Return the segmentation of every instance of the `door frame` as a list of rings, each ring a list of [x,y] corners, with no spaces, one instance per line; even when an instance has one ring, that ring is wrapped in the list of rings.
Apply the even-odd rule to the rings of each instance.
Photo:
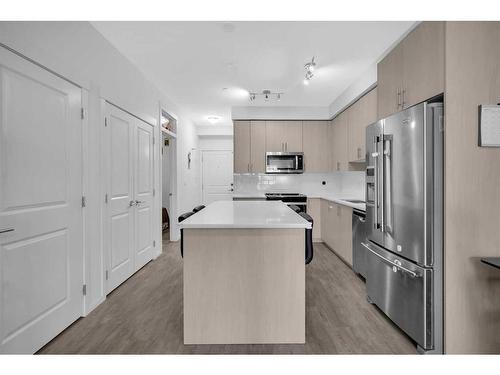
[[[233,155],[233,171],[234,169],[234,150],[226,149],[202,149],[201,152],[201,165],[200,169],[201,195],[202,202],[204,205],[204,183],[203,179],[204,161],[204,157],[203,157],[205,153],[216,152],[231,152]],[[234,173],[232,173],[233,175],[233,185],[234,183]]]
[[[157,137],[160,141],[158,141],[154,151],[159,155],[157,159],[159,167],[155,171],[159,173],[156,179],[157,183],[158,198],[157,200],[158,204],[155,209],[157,213],[156,217],[158,218],[157,226],[159,229],[158,237],[156,239],[160,246],[157,246],[157,252],[156,257],[160,255],[163,251],[162,234],[162,214],[163,200],[162,196],[163,168],[163,160],[161,152],[163,145],[163,133],[161,129],[161,119],[164,113],[176,121],[176,131],[178,135],[179,124],[179,120],[177,115],[165,109],[167,107],[160,102],[159,107],[159,111]],[[170,210],[169,214],[170,224],[169,229],[170,241],[178,241],[180,237],[180,233],[176,225],[175,225],[178,214],[177,173],[177,138],[171,135],[169,139],[171,143],[169,159],[170,165],[170,192],[172,195],[170,199]]]
[[[112,106],[145,123],[153,127],[153,202],[152,206],[153,212],[153,239],[155,248],[153,251],[152,260],[156,259],[161,252],[161,210],[159,215],[154,215],[154,210],[158,210],[161,205],[161,194],[159,194],[158,186],[161,177],[160,172],[161,163],[160,158],[161,152],[161,144],[158,140],[158,133],[160,130],[157,122],[152,123],[109,101],[101,97],[101,117],[103,126],[101,126],[101,143],[105,142],[108,135],[109,130],[106,125],[107,113],[107,106]],[[104,259],[102,273],[104,279],[103,288],[104,300],[111,291],[109,291],[108,279],[106,279],[106,271],[110,269],[109,258],[110,247],[107,241],[110,232],[104,220],[106,217],[109,207],[105,200],[106,194],[109,196],[110,187],[108,185],[107,174],[107,164],[109,156],[102,148],[101,159],[101,195],[104,199],[101,199],[101,218],[103,222],[101,241],[103,249],[102,251]],[[136,270],[132,273],[134,274],[139,270]]]

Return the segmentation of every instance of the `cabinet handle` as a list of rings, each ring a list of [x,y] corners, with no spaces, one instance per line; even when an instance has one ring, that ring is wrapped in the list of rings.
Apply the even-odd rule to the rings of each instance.
[[[402,92],[402,104],[401,108],[404,109],[405,107],[406,101],[405,99],[406,89],[403,89]]]
[[[360,159],[361,157],[361,149],[359,146],[357,149],[357,158]]]
[[[248,162],[247,167],[247,172],[250,172],[250,165]]]
[[[401,89],[399,88],[397,88],[397,109],[399,109],[401,105]]]
[[[337,161],[337,171],[340,171],[340,162]]]

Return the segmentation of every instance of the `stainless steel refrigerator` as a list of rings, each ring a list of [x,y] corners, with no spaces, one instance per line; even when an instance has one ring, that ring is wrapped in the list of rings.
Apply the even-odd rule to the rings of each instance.
[[[368,236],[363,245],[366,249],[367,267],[366,280],[368,299],[379,307],[384,313],[416,342],[419,351],[441,353],[443,349],[443,160],[443,103],[424,102],[368,126],[366,132],[367,167],[366,172],[366,217]]]

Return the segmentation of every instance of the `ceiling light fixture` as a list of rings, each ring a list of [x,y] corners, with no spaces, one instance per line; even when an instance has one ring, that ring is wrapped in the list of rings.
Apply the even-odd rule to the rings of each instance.
[[[306,71],[305,78],[303,82],[306,85],[308,85],[310,80],[312,79],[314,75],[313,72],[315,70],[316,64],[314,60],[314,57],[312,57],[312,60],[304,65]]]
[[[274,97],[277,101],[281,101],[281,96],[285,93],[281,92],[272,92],[271,90],[265,89],[267,90],[264,90],[260,93],[253,92],[249,92],[249,98],[251,102],[253,102],[258,98],[256,97],[262,96],[265,102],[266,101],[267,102]]]
[[[220,117],[216,116],[208,116],[207,118],[208,122],[211,122],[209,123],[214,124],[220,120]]]

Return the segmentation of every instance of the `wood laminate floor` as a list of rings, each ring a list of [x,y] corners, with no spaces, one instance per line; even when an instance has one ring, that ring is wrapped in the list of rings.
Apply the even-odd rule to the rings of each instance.
[[[365,284],[338,257],[322,244],[316,243],[313,262],[306,267],[306,344],[258,345],[183,345],[182,261],[178,243],[170,243],[165,237],[163,254],[139,271],[109,295],[105,301],[86,317],[79,319],[39,351],[44,354],[126,354],[310,354],[389,353],[417,353],[414,344],[376,308],[366,301]]]

